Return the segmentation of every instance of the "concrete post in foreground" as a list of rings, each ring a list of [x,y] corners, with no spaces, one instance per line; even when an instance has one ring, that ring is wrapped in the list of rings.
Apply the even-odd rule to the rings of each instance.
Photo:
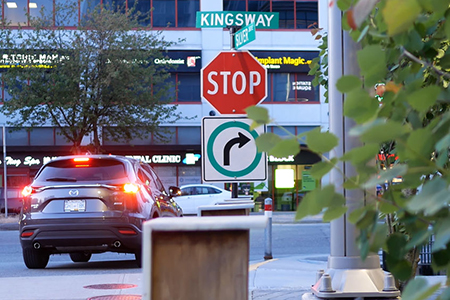
[[[143,233],[142,272],[143,300],[175,299],[192,300],[248,300],[249,256],[249,230],[266,228],[267,219],[265,216],[218,216],[214,217],[168,218],[157,218],[144,223]]]
[[[356,176],[356,172],[350,163],[341,163],[337,165],[345,174],[341,174],[338,170],[333,170],[330,174],[330,182],[334,183],[338,191],[344,195],[348,208],[348,212],[340,218],[331,222],[331,252],[328,261],[328,268],[312,287],[310,293],[303,295],[302,300],[325,299],[354,299],[358,298],[389,299],[399,299],[400,293],[398,289],[393,289],[391,284],[386,285],[385,278],[391,276],[380,268],[380,260],[377,254],[372,253],[363,262],[356,244],[356,238],[358,234],[357,228],[347,220],[347,216],[356,209],[366,204],[365,194],[363,190],[346,190],[342,188],[344,176],[349,177]],[[339,138],[339,144],[330,157],[339,157],[359,145],[359,141],[349,136],[348,133],[354,125],[353,121],[343,117],[343,109],[344,95],[337,90],[336,83],[339,78],[344,75],[359,75],[359,69],[357,64],[356,53],[358,45],[354,43],[347,33],[343,31],[341,25],[342,13],[334,2],[329,9],[328,37],[329,85],[329,93],[330,131]]]
[[[264,259],[266,260],[271,259],[273,258],[272,253],[272,213],[273,209],[272,200],[271,198],[266,198],[265,200],[264,213],[267,218],[268,218],[268,222],[266,227],[265,230],[265,252]]]

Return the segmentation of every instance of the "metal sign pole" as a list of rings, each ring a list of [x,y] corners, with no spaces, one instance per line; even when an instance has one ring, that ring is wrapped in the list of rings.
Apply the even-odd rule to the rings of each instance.
[[[5,218],[9,217],[8,216],[7,191],[7,174],[6,155],[6,129],[5,125],[2,126],[3,144],[3,159],[4,179],[4,189],[5,209]]]

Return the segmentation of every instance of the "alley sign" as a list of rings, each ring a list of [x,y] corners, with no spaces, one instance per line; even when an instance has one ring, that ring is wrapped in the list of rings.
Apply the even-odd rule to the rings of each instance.
[[[267,179],[267,159],[266,154],[258,151],[255,141],[257,137],[266,132],[266,126],[260,126],[252,130],[250,127],[252,120],[244,117],[240,118],[226,117],[204,117],[202,121],[202,179],[206,182],[216,182],[263,181]]]
[[[219,11],[215,12],[207,11],[197,11],[196,16],[196,28],[224,28],[230,26],[246,26],[252,23],[254,23],[257,29],[279,29],[279,12],[252,12],[230,11]]]
[[[255,23],[248,24],[250,25],[244,27],[235,33],[234,34],[234,44],[236,49],[237,49],[255,40],[256,37],[255,32]]]
[[[267,69],[262,66],[253,56],[249,51],[222,51],[212,61],[201,70],[201,96],[207,101],[221,114],[245,114],[245,108],[258,104],[266,98],[267,94]]]

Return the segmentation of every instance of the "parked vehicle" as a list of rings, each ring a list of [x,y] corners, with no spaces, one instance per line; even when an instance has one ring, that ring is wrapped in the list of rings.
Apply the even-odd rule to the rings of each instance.
[[[69,253],[73,262],[88,262],[92,254],[110,251],[121,253],[134,253],[138,266],[141,266],[142,223],[147,220],[159,217],[182,217],[182,210],[172,198],[173,194],[177,194],[181,191],[176,187],[170,187],[171,195],[166,192],[163,185],[154,171],[149,165],[137,160],[120,156],[102,155],[90,155],[88,156],[69,156],[56,158],[41,167],[31,184],[23,189],[24,203],[20,224],[20,239],[25,265],[30,269],[45,268],[51,254]]]
[[[7,202],[8,214],[19,214],[21,210],[22,206],[22,189],[18,188],[9,188],[8,186],[7,191]],[[1,189],[0,190],[0,211],[1,213],[5,213],[5,205],[4,188],[3,188]]]
[[[213,185],[205,184],[191,184],[189,185],[185,185],[180,187],[181,193],[176,197],[176,201],[181,207],[185,215],[192,214],[190,215],[197,214],[199,206],[212,205],[219,203],[231,198],[231,192]]]

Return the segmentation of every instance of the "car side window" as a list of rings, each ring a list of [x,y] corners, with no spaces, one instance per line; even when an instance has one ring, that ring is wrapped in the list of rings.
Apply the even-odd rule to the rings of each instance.
[[[145,171],[152,177],[157,189],[162,193],[166,195],[168,195],[165,190],[164,186],[152,168],[147,164],[143,164],[142,166]]]
[[[208,193],[211,194],[216,194],[220,193],[220,190],[213,188],[208,188]]]
[[[181,191],[181,196],[193,195],[194,193],[194,189],[191,187],[187,187],[189,188],[183,188]]]

